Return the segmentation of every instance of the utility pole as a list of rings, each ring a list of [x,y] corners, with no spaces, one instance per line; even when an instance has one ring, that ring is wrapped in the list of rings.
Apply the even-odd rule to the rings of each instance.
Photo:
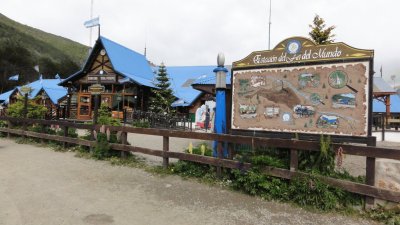
[[[270,50],[270,46],[271,30],[271,15],[272,9],[271,11],[272,6],[271,8],[272,4],[272,0],[270,0],[269,3],[270,3],[269,8],[269,19],[268,34],[268,50]]]

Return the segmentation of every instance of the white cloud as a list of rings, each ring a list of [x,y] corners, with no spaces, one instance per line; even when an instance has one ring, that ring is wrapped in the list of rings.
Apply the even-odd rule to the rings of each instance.
[[[112,1],[100,0],[94,0],[94,16],[100,15],[102,34],[107,37],[139,52],[143,52],[147,41],[148,58],[157,64],[163,61],[168,65],[209,65],[216,64],[216,56],[219,51],[225,52],[227,63],[238,60],[248,55],[251,51],[267,49],[268,45],[268,0],[253,0],[249,1],[235,0],[170,0],[166,1],[158,0],[116,0]],[[391,74],[397,74],[400,82],[400,67],[397,44],[400,31],[396,28],[400,27],[400,15],[397,11],[400,7],[400,3],[396,0],[377,1],[373,0],[345,0],[341,1],[325,0],[272,0],[272,20],[271,47],[275,46],[279,41],[291,36],[308,36],[309,26],[316,13],[325,19],[328,25],[335,25],[336,40],[347,43],[355,47],[375,50],[375,70],[379,73],[379,69],[382,64],[385,77],[388,81]],[[38,0],[34,1],[12,0],[2,0],[1,13],[17,21],[88,45],[89,41],[89,31],[83,27],[83,22],[89,18],[90,6],[90,0],[72,0],[68,1],[54,0]]]

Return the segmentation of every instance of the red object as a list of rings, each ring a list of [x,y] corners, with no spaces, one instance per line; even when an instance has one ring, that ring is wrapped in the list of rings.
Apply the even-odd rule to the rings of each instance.
[[[205,123],[203,122],[197,122],[196,125],[197,126],[201,128],[201,129],[205,129],[205,125],[204,127]],[[210,121],[208,128],[210,129],[211,127],[211,123]]]

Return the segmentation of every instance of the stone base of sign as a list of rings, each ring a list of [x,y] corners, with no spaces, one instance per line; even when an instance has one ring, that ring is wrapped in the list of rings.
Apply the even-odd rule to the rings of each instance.
[[[382,159],[376,159],[375,178],[375,186],[383,189],[387,189],[393,191],[400,192],[400,160]],[[399,208],[400,210],[400,204],[392,202],[379,199],[375,199],[375,206],[380,205],[388,209]]]

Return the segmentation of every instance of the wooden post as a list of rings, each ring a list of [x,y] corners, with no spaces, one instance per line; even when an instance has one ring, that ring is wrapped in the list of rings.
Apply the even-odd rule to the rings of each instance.
[[[217,155],[218,159],[223,159],[223,142],[219,141],[218,140],[217,147]],[[221,166],[217,166],[217,178],[221,179],[222,177],[222,168]]]
[[[25,93],[24,104],[24,118],[25,120],[27,119],[28,109],[28,93]],[[23,123],[23,131],[26,131],[27,129],[27,122],[25,121]],[[24,138],[26,138],[26,135],[23,135]]]
[[[8,129],[12,129],[13,126],[11,121],[8,120],[7,122],[8,124]],[[7,134],[7,138],[11,138],[11,133],[8,132]]]
[[[45,127],[46,127],[43,123],[41,126],[41,132],[44,133],[45,133]],[[43,138],[41,138],[41,144],[44,144],[45,143],[45,139]]]
[[[366,184],[369,185],[374,186],[375,184],[375,165],[376,159],[371,157],[366,157]],[[374,199],[375,198],[366,196],[365,203],[365,208],[368,209],[372,208],[374,205]],[[368,146],[376,146],[376,138],[373,138],[371,137],[368,142],[367,145]]]
[[[95,129],[95,125],[92,125],[92,128],[90,130],[90,140],[92,141],[96,141],[97,137],[95,137],[95,131],[94,133]],[[89,149],[90,153],[93,153],[94,150],[92,146],[90,146]]]
[[[384,141],[385,141],[385,127],[386,129],[385,124],[385,117],[383,114],[381,118],[382,120],[382,125],[381,140]]]
[[[296,171],[298,168],[298,150],[294,149],[291,149],[290,152],[290,171]]]
[[[234,152],[234,147],[233,149],[234,145],[233,143],[228,143],[228,159],[233,160]]]
[[[67,99],[67,108],[66,113],[67,113],[66,117],[69,119],[70,118],[70,114],[71,100],[71,94],[72,96],[71,89],[72,83],[70,80],[68,83]]]
[[[169,137],[167,136],[163,136],[163,153],[165,153],[169,151]],[[169,164],[169,159],[165,154],[163,157],[163,168],[166,169],[168,168]]]
[[[96,94],[95,97],[94,115],[93,116],[93,124],[96,125],[98,121],[98,115],[99,103],[100,95],[98,94]]]
[[[127,139],[127,132],[122,132],[121,135],[121,142],[123,145],[127,145],[128,144]],[[127,154],[125,151],[121,151],[121,158],[126,158]]]
[[[64,137],[68,137],[68,128],[69,127],[65,126],[63,128],[64,133]],[[63,142],[63,147],[64,149],[68,147],[68,143],[67,142]]]

